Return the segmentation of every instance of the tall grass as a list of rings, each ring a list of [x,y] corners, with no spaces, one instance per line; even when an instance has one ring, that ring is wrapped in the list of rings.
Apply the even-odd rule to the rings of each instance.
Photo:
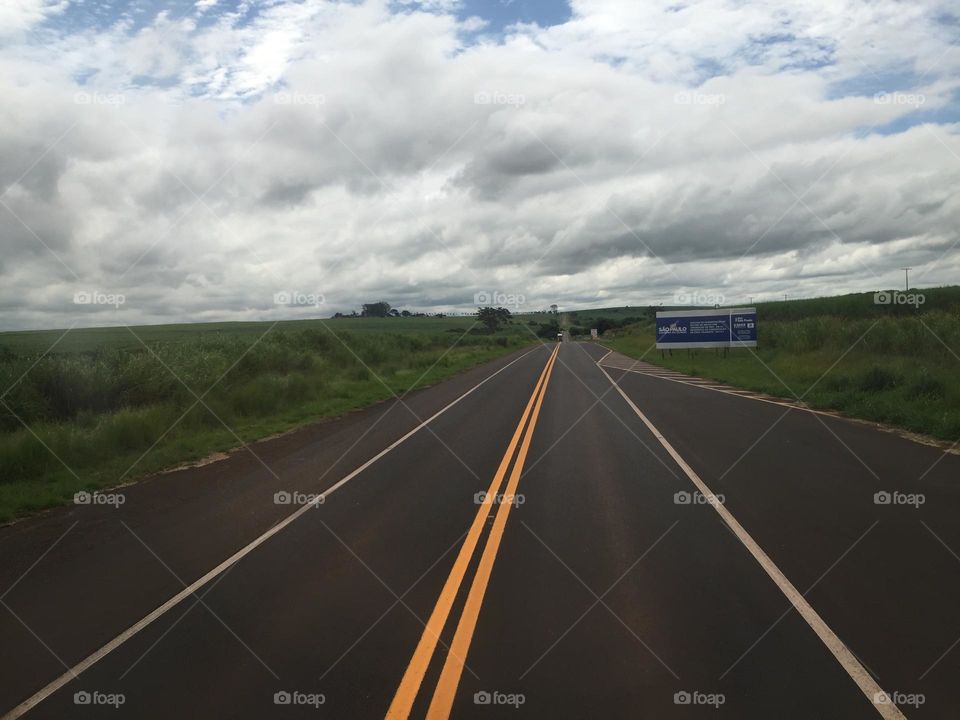
[[[42,354],[0,348],[0,387],[8,389],[0,408],[0,520],[63,501],[79,489],[101,487],[238,444],[318,418],[339,414],[435,381],[521,345],[526,339],[516,332],[497,336],[432,332],[331,332],[323,327],[272,331],[263,336],[198,332],[173,341],[139,345],[102,345],[93,350]]]
[[[756,350],[734,349],[726,356],[713,350],[675,350],[672,355],[654,349],[654,324],[641,323],[605,339],[612,348],[647,361],[684,372],[791,399],[799,396],[812,407],[839,410],[856,417],[882,422],[950,441],[960,439],[960,309],[946,301],[960,301],[960,288],[940,288],[938,308],[902,310],[873,305],[872,294],[789,302],[791,309],[774,312],[765,306],[758,307],[759,346]]]

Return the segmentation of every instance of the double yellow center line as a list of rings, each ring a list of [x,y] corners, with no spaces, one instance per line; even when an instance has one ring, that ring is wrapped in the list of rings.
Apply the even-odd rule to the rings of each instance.
[[[500,489],[518,445],[519,449],[497,512],[472,581],[464,607],[427,713],[428,720],[444,720],[449,717],[491,573],[513,502],[505,499],[514,498],[559,348],[559,344],[554,349],[542,371],[484,499],[475,517],[423,632],[386,716],[388,720],[406,720],[410,714],[442,632],[480,540],[493,498],[500,496]]]

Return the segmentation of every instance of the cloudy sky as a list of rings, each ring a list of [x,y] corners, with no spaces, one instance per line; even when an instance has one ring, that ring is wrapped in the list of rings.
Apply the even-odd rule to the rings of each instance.
[[[701,0],[551,0],[185,1],[5,0],[0,7],[0,320],[3,329],[298,317],[347,311],[379,298],[409,310],[472,309],[476,293],[521,295],[527,309],[674,302],[676,297],[721,296],[729,303],[892,287],[902,284],[905,265],[918,287],[960,282],[960,10],[952,0]]]

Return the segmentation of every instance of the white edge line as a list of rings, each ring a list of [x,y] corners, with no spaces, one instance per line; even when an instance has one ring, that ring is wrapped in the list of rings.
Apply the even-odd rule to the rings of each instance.
[[[318,506],[321,501],[354,478],[380,459],[501,372],[541,347],[537,346],[527,351],[488,376],[355,469],[321,494],[316,501],[302,506],[270,529],[252,541],[100,648],[5,714],[0,720],[14,720],[20,717],[67,684],[76,679],[79,675],[178,604],[285,528],[305,513]]]
[[[893,702],[876,702],[877,697],[891,700],[856,657],[825,622],[724,505],[720,503],[709,503],[721,517],[833,655],[883,718],[890,720],[906,720],[905,716]],[[626,402],[705,497],[715,497],[710,489],[605,370],[598,362],[597,365]]]
[[[714,391],[733,396],[776,405],[800,411],[821,415],[835,419],[846,420],[850,419],[830,412],[815,409],[802,404],[795,404],[788,401],[781,401],[760,397],[755,394],[750,395],[746,394],[756,392],[746,389],[725,389],[704,384],[708,382],[719,382],[703,379],[705,381],[700,383],[682,380],[662,374],[652,373],[641,370],[630,369],[613,366],[602,366],[609,369],[639,374],[685,385]],[[683,376],[689,378],[695,376]],[[597,361],[598,367],[600,361]]]

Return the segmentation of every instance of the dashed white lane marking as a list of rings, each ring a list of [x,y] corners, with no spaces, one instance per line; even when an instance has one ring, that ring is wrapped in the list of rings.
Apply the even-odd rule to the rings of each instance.
[[[14,720],[20,717],[82,673],[185,599],[278,533],[311,509],[316,508],[316,502],[304,505],[168,600],[96,651],[30,697],[5,714],[0,720]],[[539,345],[528,351],[485,378],[427,419],[362,464],[321,494],[324,499],[351,480],[494,377],[531,353],[540,349]]]
[[[904,715],[854,655],[818,614],[783,573],[722,503],[712,502],[711,505],[811,628],[826,646],[883,718],[890,720],[906,720]],[[598,362],[598,366],[617,391],[704,496],[708,498],[716,497],[705,483]]]

